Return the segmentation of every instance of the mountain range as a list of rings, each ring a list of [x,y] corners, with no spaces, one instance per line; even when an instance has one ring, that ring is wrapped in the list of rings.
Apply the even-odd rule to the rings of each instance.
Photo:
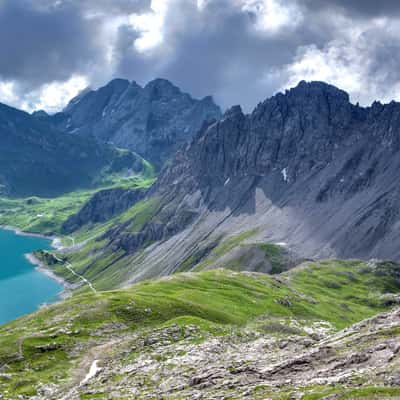
[[[133,173],[140,173],[143,169],[143,160],[150,160],[152,165],[159,168],[179,147],[189,140],[204,122],[220,118],[220,110],[209,96],[201,100],[196,100],[181,91],[167,80],[158,79],[151,82],[142,88],[134,82],[117,79],[96,91],[86,90],[71,101],[64,111],[51,116],[43,111],[37,111],[31,114],[0,104],[0,130],[2,145],[0,152],[0,186],[2,194],[20,197],[33,195],[46,196],[54,196],[74,190],[94,186],[105,176],[125,169]],[[115,147],[128,149],[123,151]]]
[[[204,125],[188,146],[179,150],[173,161],[164,167],[156,182],[137,203],[131,202],[127,211],[106,227],[100,239],[106,241],[92,253],[102,257],[91,257],[82,269],[95,278],[93,271],[101,271],[99,278],[105,282],[107,274],[119,272],[121,284],[180,271],[226,266],[241,260],[242,268],[254,268],[249,265],[258,247],[266,243],[273,243],[291,254],[291,259],[320,259],[325,257],[400,259],[397,243],[399,236],[399,186],[396,172],[399,166],[399,130],[400,104],[394,102],[384,105],[376,103],[366,108],[351,104],[347,93],[323,82],[301,83],[295,88],[276,95],[259,104],[251,114],[245,115],[239,106],[228,109],[219,121]],[[80,225],[73,228],[86,229],[94,220],[80,218]],[[97,264],[102,262],[105,254],[108,263],[99,268]],[[255,270],[269,268],[268,263],[262,263]],[[119,201],[108,194],[108,202]],[[241,247],[227,245],[233,240]],[[64,228],[69,232],[67,220]]]
[[[23,229],[60,237],[55,251],[37,250],[31,257],[42,269],[64,281],[68,298],[0,328],[0,398],[45,400],[74,399],[242,399],[307,400],[384,399],[400,397],[400,310],[400,252],[397,245],[400,235],[399,158],[400,146],[400,103],[373,103],[369,108],[351,104],[348,93],[323,82],[300,82],[296,87],[268,98],[247,115],[237,105],[222,113],[210,97],[197,101],[166,80],[156,79],[142,88],[134,82],[115,80],[99,90],[85,90],[60,113],[50,115],[41,111],[30,114],[0,105],[0,133],[7,146],[0,148],[0,171],[3,193],[8,196],[59,195],[55,199],[27,198],[0,199],[0,224],[13,223]],[[95,185],[102,179],[112,179],[105,189]],[[82,194],[80,187],[92,188]]]

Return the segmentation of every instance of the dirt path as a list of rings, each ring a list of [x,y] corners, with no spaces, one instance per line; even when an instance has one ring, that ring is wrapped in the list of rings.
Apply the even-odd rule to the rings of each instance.
[[[115,345],[122,340],[112,340],[104,344],[96,346],[88,350],[79,365],[75,370],[73,374],[72,384],[67,392],[62,396],[56,395],[57,400],[71,400],[80,398],[80,389],[97,377],[99,373],[107,367],[106,359],[112,352]],[[64,393],[65,388],[62,392]]]
[[[90,287],[90,288],[95,294],[97,291],[93,285],[90,281],[80,274],[73,270],[72,266],[73,265],[68,262],[61,259],[57,256],[53,254],[52,254],[55,259],[59,262],[64,264],[67,269],[75,276],[77,277]]]

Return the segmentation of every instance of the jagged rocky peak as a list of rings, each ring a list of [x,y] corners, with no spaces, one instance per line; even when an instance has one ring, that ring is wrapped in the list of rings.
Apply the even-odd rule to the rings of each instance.
[[[334,98],[340,99],[344,102],[350,102],[349,94],[333,85],[320,81],[314,81],[308,82],[303,80],[298,83],[297,86],[286,91],[285,95],[286,94],[290,96],[298,96],[302,98],[312,97],[327,96],[333,99]]]
[[[210,126],[201,139],[201,143],[193,143],[192,158],[199,160],[195,170],[204,175],[254,175],[265,176],[277,171],[284,179],[285,183],[292,183],[300,176],[311,171],[325,166],[334,159],[339,148],[346,143],[350,145],[355,139],[368,136],[366,124],[368,110],[351,104],[347,93],[323,82],[312,82],[308,83],[303,81],[296,87],[283,93],[279,93],[259,104],[251,114],[245,116],[239,106],[235,106],[226,111],[222,119],[215,125]]]
[[[38,118],[48,118],[49,116],[49,115],[46,111],[42,110],[39,110],[32,112],[31,116]]]
[[[308,82],[302,81],[296,87],[286,91],[285,93],[280,93],[266,100],[262,103],[254,110],[253,115],[258,118],[263,116],[268,117],[283,118],[296,116],[303,128],[313,128],[318,131],[322,128],[321,124],[323,120],[329,120],[330,124],[342,127],[349,123],[351,119],[359,114],[358,107],[351,104],[349,100],[349,95],[344,91],[339,89],[334,86],[321,82]],[[327,133],[323,129],[320,134]],[[358,117],[362,117],[361,113]]]
[[[193,136],[202,126],[204,122],[219,119],[222,113],[210,96],[198,100],[183,92],[169,81],[165,79],[156,79],[142,87],[135,82],[122,79],[115,79],[97,90],[89,90],[73,99],[63,112],[53,117],[53,123],[66,132],[84,136],[93,136],[102,141],[133,150],[159,167],[184,143],[190,140]]]
[[[241,106],[239,105],[235,105],[226,110],[223,116],[223,118],[228,118],[238,116],[243,116],[243,112]]]
[[[168,79],[158,78],[151,81],[144,86],[144,90],[148,92],[151,96],[152,100],[158,100],[164,97],[169,97],[180,96],[182,93],[180,89],[176,86],[172,84]]]

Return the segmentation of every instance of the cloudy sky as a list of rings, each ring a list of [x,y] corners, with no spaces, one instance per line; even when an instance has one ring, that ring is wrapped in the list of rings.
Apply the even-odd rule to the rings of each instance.
[[[28,110],[45,109],[51,112],[62,108],[69,99],[87,86],[98,87],[115,77],[123,77],[144,84],[157,76],[169,79],[186,91],[197,97],[211,94],[223,108],[240,103],[248,111],[262,100],[276,92],[295,85],[301,80],[324,80],[349,91],[352,101],[366,105],[377,99],[385,102],[395,99],[400,100],[400,2],[396,0],[135,0],[0,0],[0,101]]]

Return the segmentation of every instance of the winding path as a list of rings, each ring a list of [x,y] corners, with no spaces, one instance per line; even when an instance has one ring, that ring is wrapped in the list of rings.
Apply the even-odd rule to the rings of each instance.
[[[57,256],[55,254],[51,253],[55,259],[59,262],[64,264],[67,269],[74,275],[80,279],[86,284],[89,286],[92,291],[96,293],[97,291],[94,287],[92,283],[82,275],[73,270],[72,266],[73,265],[68,262],[61,259]]]

